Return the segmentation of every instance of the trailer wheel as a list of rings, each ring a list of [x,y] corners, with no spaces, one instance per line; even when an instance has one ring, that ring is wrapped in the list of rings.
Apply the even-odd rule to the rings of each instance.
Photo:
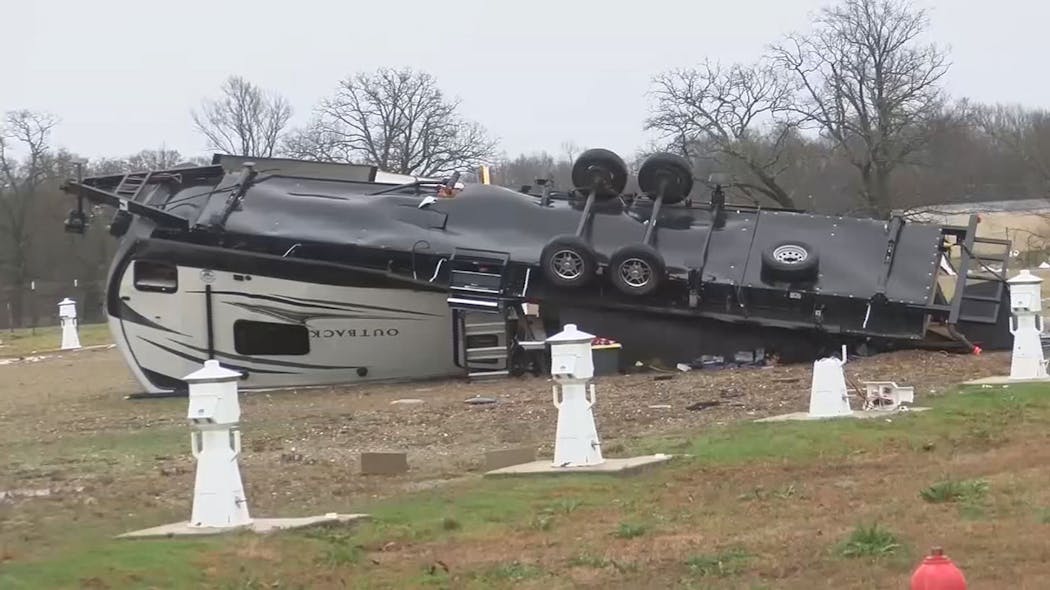
[[[611,281],[616,288],[627,295],[638,296],[648,295],[658,289],[664,277],[665,271],[665,265],[662,257],[653,247],[643,244],[637,244],[623,247],[615,252],[610,259],[609,272]]]
[[[639,188],[651,198],[655,199],[660,189],[661,182],[666,181],[664,188],[664,202],[670,204],[677,203],[687,198],[693,189],[693,180],[692,169],[689,161],[682,157],[671,153],[657,153],[648,157],[642,164],[638,173]]]
[[[548,281],[560,287],[580,287],[588,283],[595,274],[597,266],[596,257],[591,247],[581,238],[574,235],[564,235],[553,238],[544,248],[541,254],[541,268]]]
[[[762,262],[763,270],[777,277],[787,280],[806,279],[815,277],[819,264],[819,258],[815,250],[808,244],[798,241],[785,241],[774,244],[762,252]]]
[[[574,187],[580,189],[588,189],[594,192],[597,198],[605,200],[615,197],[622,193],[626,185],[628,173],[628,169],[622,158],[610,150],[599,148],[585,150],[574,162],[571,173],[571,179]]]

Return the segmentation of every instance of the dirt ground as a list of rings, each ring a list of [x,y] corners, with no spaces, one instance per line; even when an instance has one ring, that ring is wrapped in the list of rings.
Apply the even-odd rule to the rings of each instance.
[[[126,400],[125,395],[138,390],[116,349],[105,348],[18,361],[0,366],[0,577],[5,563],[60,562],[93,543],[127,531],[188,518],[194,478],[185,398]],[[536,447],[541,458],[551,455],[556,421],[548,378],[523,377],[468,383],[456,380],[273,392],[247,392],[241,397],[244,452],[239,463],[253,516],[289,516],[360,511],[363,504],[480,476],[486,451],[523,446]],[[596,420],[607,458],[650,452],[655,438],[669,444],[697,437],[709,426],[807,409],[811,365],[760,368],[639,373],[597,378]],[[967,379],[1007,373],[1008,353],[986,353],[979,356],[910,351],[849,360],[846,373],[850,381],[887,380],[915,387],[917,405]],[[411,568],[417,560],[441,559],[461,569],[479,566],[470,560],[499,558],[497,547],[464,553],[458,549],[426,546],[376,560]],[[410,470],[398,476],[360,476],[361,451],[406,451]],[[504,547],[548,556],[542,559],[566,558],[573,544],[554,546],[534,530]],[[738,472],[694,472],[684,489],[742,477]],[[749,469],[746,485],[784,486],[785,473],[774,467],[768,477]],[[657,499],[664,511],[693,505],[692,498]],[[588,583],[575,569],[572,583],[595,587],[609,582],[608,572]],[[629,552],[653,542],[646,537],[622,548]],[[812,481],[836,480],[836,473],[812,473]],[[491,397],[495,402],[476,406],[465,401],[475,397]],[[102,587],[137,587],[133,581],[111,582]],[[697,545],[695,539],[671,552],[676,555]],[[638,556],[660,554],[665,549],[650,547]],[[631,577],[618,580],[620,587],[634,587]],[[795,574],[778,571],[764,575],[787,578]],[[418,403],[394,403],[406,399],[423,400]],[[618,540],[607,550],[616,555]],[[885,475],[872,471],[873,482]],[[718,524],[728,532],[733,523]],[[578,518],[597,519],[588,512]]]
[[[336,498],[352,504],[355,499],[383,497],[479,473],[487,451],[522,446],[535,447],[542,458],[551,454],[557,413],[551,402],[551,383],[545,378],[526,377],[467,383],[457,380],[242,394],[243,470],[247,491],[260,515],[286,497],[312,497],[320,507]],[[109,484],[90,468],[92,462],[105,461],[131,477],[118,484],[140,486],[174,509],[187,504],[194,464],[188,446],[184,399],[125,400],[136,387],[116,349],[61,354],[42,360],[0,366],[0,450],[7,449],[7,464],[0,474],[0,491],[63,488],[85,488],[101,495]],[[639,373],[597,378],[596,420],[606,456],[624,455],[639,438],[694,435],[706,426],[807,409],[811,365],[781,367]],[[888,380],[915,387],[917,404],[964,380],[1007,372],[1007,353],[986,353],[979,356],[913,351],[850,360],[846,376],[856,383],[865,380]],[[410,470],[405,475],[359,477],[359,452],[407,451]],[[111,445],[111,452],[83,456],[89,440]],[[472,405],[464,401],[477,396],[495,399],[494,404]],[[424,400],[419,403],[394,403],[406,399]]]

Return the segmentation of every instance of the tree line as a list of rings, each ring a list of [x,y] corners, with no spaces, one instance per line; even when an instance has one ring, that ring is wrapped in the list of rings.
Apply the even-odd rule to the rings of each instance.
[[[692,162],[699,192],[716,181],[729,188],[730,198],[772,206],[886,218],[894,212],[946,203],[1047,197],[1050,192],[1050,111],[1018,105],[985,105],[949,95],[942,83],[951,66],[947,49],[923,40],[930,24],[927,13],[904,0],[840,0],[817,13],[806,31],[792,32],[770,43],[755,63],[723,63],[707,59],[694,66],[654,73],[648,93],[649,111],[639,127],[654,138],[626,157],[635,166],[648,154],[658,151],[678,152]],[[462,114],[460,102],[445,92],[431,74],[407,68],[384,68],[347,76],[316,104],[303,126],[292,126],[293,108],[286,98],[239,76],[228,77],[214,97],[204,99],[188,117],[211,151],[254,157],[284,157],[375,165],[388,172],[436,177],[489,164],[494,182],[516,188],[547,179],[557,188],[568,189],[571,163],[582,147],[566,140],[558,151],[507,156],[484,126]],[[114,244],[105,231],[105,212],[99,211],[85,236],[66,236],[60,227],[71,200],[57,189],[83,159],[52,143],[52,132],[61,122],[51,114],[29,110],[7,111],[0,123],[0,307],[0,324],[26,322],[25,292],[36,283],[99,285],[83,296],[101,304],[101,284]],[[200,165],[211,160],[161,147],[126,156],[88,158],[82,172],[89,175]]]

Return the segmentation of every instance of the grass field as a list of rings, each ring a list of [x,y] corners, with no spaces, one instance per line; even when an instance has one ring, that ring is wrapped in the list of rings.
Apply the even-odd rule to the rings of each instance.
[[[972,588],[1050,588],[1050,387],[1033,385],[945,394],[922,399],[933,411],[870,420],[764,424],[740,423],[717,426],[690,435],[641,438],[625,443],[621,456],[658,451],[681,455],[665,467],[631,478],[573,476],[541,479],[469,479],[389,499],[352,498],[353,510],[371,513],[373,521],[353,527],[326,527],[261,537],[244,534],[203,540],[116,541],[113,534],[184,519],[189,488],[180,489],[181,504],[159,501],[169,490],[145,489],[115,504],[92,490],[15,509],[0,502],[0,516],[9,524],[30,518],[35,526],[14,538],[0,531],[0,587],[6,590],[54,588],[573,588],[666,588],[727,589],[904,588],[912,570],[930,546],[941,544],[966,573]],[[116,433],[106,439],[69,436],[50,446],[8,444],[16,469],[52,469],[62,458],[77,457],[68,471],[54,471],[57,482],[102,474],[118,483],[161,454],[185,454],[186,434],[182,424],[161,424],[149,435]],[[314,514],[318,509],[302,499],[264,500],[252,512],[264,516]]]
[[[57,326],[49,326],[33,329],[19,329],[12,331],[6,330],[0,331],[0,357],[19,357],[42,352],[53,351],[59,349],[62,341],[61,328]],[[82,325],[78,327],[78,334],[82,346],[90,346],[112,343],[107,323]]]

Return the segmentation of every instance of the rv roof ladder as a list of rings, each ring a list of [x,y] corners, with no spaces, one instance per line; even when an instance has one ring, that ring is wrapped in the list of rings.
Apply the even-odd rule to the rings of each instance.
[[[135,201],[149,181],[152,171],[140,172],[125,174],[113,192],[120,197]]]

